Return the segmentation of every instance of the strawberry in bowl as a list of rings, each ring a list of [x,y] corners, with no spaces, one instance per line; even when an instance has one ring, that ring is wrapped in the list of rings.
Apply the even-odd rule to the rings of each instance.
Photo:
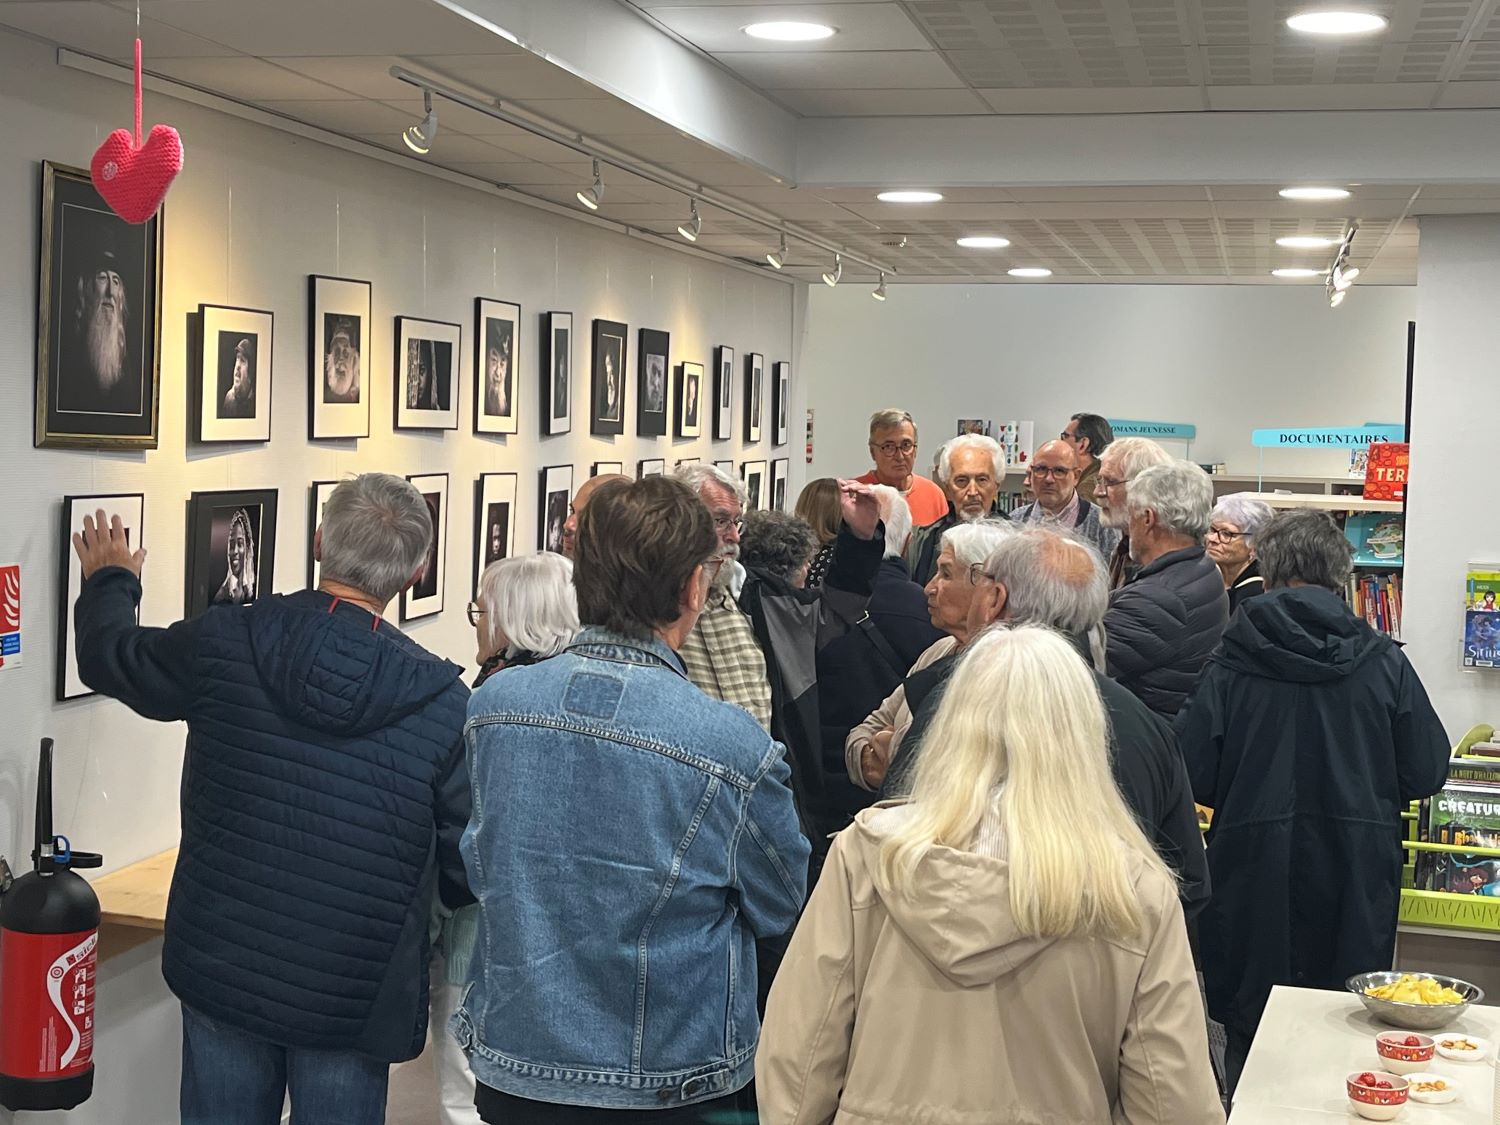
[[[1407,1078],[1385,1071],[1367,1071],[1349,1075],[1346,1080],[1346,1089],[1351,1106],[1358,1116],[1374,1121],[1389,1121],[1399,1115],[1409,1097],[1409,1084]]]
[[[1432,1037],[1415,1033],[1394,1031],[1382,1033],[1376,1037],[1377,1052],[1385,1069],[1397,1074],[1407,1074],[1427,1069],[1436,1052],[1436,1042]]]

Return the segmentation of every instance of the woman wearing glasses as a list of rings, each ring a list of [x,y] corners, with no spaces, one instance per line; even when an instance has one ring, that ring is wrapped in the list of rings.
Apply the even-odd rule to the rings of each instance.
[[[1222,574],[1229,600],[1229,610],[1231,617],[1242,602],[1264,592],[1264,584],[1255,550],[1255,538],[1271,520],[1274,512],[1266,503],[1238,495],[1222,498],[1212,511],[1205,545],[1207,553]]]

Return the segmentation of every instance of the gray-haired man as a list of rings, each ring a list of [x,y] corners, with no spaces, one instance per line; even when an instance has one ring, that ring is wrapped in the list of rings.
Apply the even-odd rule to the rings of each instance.
[[[74,539],[84,581],[75,612],[79,674],[85,683],[151,719],[188,723],[181,800],[182,837],[161,950],[164,978],[183,1005],[183,1123],[274,1119],[289,1090],[295,1118],[372,1125],[384,1122],[389,1063],[415,1058],[425,1039],[427,928],[435,886],[450,908],[472,901],[457,846],[470,812],[462,731],[468,698],[457,667],[430,654],[382,619],[387,604],[421,575],[433,530],[428,507],[412,484],[387,474],[366,474],[339,484],[325,506],[313,551],[322,564],[320,589],[259,597],[253,605],[222,605],[164,629],[136,625],[145,550],[132,551],[119,518],[88,517]]]

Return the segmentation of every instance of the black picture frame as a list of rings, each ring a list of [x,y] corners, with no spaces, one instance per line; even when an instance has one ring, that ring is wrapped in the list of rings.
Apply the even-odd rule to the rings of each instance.
[[[538,512],[538,536],[539,550],[562,553],[563,535],[573,492],[573,465],[566,464],[545,467],[541,470]]]
[[[746,372],[744,394],[744,441],[755,444],[761,440],[764,402],[763,398],[765,362],[763,353],[747,353],[745,360]]]
[[[649,476],[658,476],[665,475],[665,460],[661,458],[651,458],[638,460],[637,480],[642,480]]]
[[[33,445],[37,447],[109,450],[155,449],[159,440],[160,375],[164,208],[144,224],[129,224],[111,210],[93,186],[88,171],[44,161],[42,170]],[[87,342],[85,324],[100,325],[118,340],[117,356],[101,358]],[[115,318],[119,330],[113,331],[99,317]]]
[[[273,592],[278,489],[267,489],[194,492],[188,504],[188,562],[185,597],[185,617],[195,617],[216,604],[249,605]],[[231,536],[243,542],[239,576],[235,577]]]
[[[444,608],[446,589],[447,530],[449,522],[451,496],[448,473],[409,474],[406,478],[422,495],[432,517],[432,535],[429,541],[426,566],[419,580],[400,594],[400,619],[402,623],[440,614]]]
[[[307,544],[307,584],[309,589],[317,589],[320,582],[321,565],[315,556],[315,543],[317,531],[321,523],[323,510],[329,497],[340,482],[336,480],[314,481],[310,484]]]
[[[517,303],[481,298],[475,298],[473,432],[477,435],[507,435],[518,433],[520,380],[517,376],[521,346],[521,306]]]
[[[272,311],[200,303],[198,309],[189,395],[192,411],[190,432],[197,443],[268,442],[271,438],[274,332],[274,315]]]
[[[643,328],[639,330],[638,353],[637,434],[643,437],[657,437],[666,435],[669,408],[671,399],[670,332]]]
[[[704,369],[701,363],[685,361],[679,365],[675,382],[674,407],[674,436],[680,438],[696,438],[702,436],[702,421],[704,410]]]
[[[786,445],[789,435],[790,387],[791,363],[784,361],[774,363],[772,391],[772,447]]]
[[[459,324],[397,315],[394,328],[393,429],[398,430],[452,431],[458,430],[461,348],[461,328]]]
[[[753,510],[766,510],[769,502],[769,482],[767,478],[767,464],[765,460],[754,460],[742,463],[741,474],[747,493],[746,511]]]
[[[473,597],[477,597],[480,579],[485,569],[494,562],[514,556],[517,519],[518,473],[483,473],[476,482],[473,551]]]
[[[59,703],[96,694],[78,677],[75,647],[76,636],[71,616],[82,586],[81,564],[72,543],[72,534],[82,531],[84,515],[94,516],[102,508],[108,520],[119,514],[126,532],[128,545],[135,550],[145,544],[144,517],[145,493],[109,493],[64,496],[61,504],[59,546],[60,566],[58,584],[56,667],[54,698]],[[135,615],[139,620],[139,606]]]
[[[770,502],[771,509],[787,513],[787,489],[789,478],[789,458],[779,458],[771,461]]]
[[[369,281],[314,274],[309,276],[309,315],[308,332],[309,366],[308,391],[309,400],[308,423],[309,440],[370,437],[371,382],[374,368],[371,361],[373,324],[371,312],[373,288]]]
[[[727,475],[732,478],[735,474],[736,470],[736,462],[732,459],[721,459],[712,461],[713,466]]]
[[[592,323],[592,347],[590,408],[590,434],[609,436],[623,434],[625,417],[627,345],[628,328],[625,324],[596,318]]]
[[[623,462],[614,461],[610,462],[597,461],[592,464],[590,478],[602,475],[624,475],[624,470]]]
[[[540,358],[541,394],[540,431],[543,437],[571,433],[573,389],[573,314],[569,312],[550,311],[542,314],[542,341],[539,350]]]
[[[714,418],[711,437],[716,440],[729,440],[733,437],[732,420],[734,348],[726,345],[719,345],[714,350],[714,385],[713,406]]]

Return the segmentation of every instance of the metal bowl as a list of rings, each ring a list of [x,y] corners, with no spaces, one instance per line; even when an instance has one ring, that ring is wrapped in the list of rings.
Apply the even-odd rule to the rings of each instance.
[[[1404,973],[1396,971],[1380,971],[1356,975],[1346,980],[1346,988],[1357,996],[1376,1019],[1393,1026],[1415,1030],[1436,1030],[1445,1028],[1465,1012],[1469,1005],[1483,1001],[1484,993],[1478,986],[1459,979],[1431,973]],[[1436,981],[1439,985],[1453,989],[1465,997],[1461,1003],[1427,1005],[1383,1000],[1366,994],[1366,988],[1385,986],[1400,979],[1404,975]]]

